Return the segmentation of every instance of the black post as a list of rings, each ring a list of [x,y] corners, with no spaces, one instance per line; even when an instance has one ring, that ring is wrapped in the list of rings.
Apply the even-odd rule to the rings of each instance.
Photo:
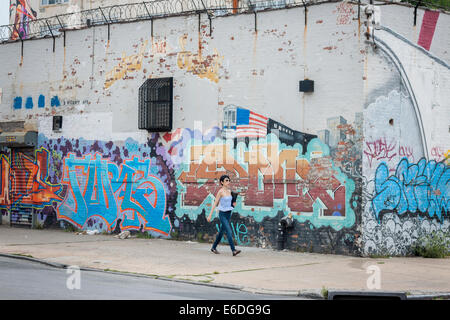
[[[49,30],[53,40],[53,52],[55,52],[55,38],[53,33],[51,29],[49,23],[48,25],[48,20],[45,20],[47,26]]]
[[[419,0],[416,5],[414,11],[414,24],[412,25],[416,26],[417,10],[420,5],[422,1],[423,0]]]

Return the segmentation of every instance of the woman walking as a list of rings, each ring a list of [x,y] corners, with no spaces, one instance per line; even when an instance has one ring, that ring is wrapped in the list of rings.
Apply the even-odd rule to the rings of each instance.
[[[213,245],[211,251],[216,254],[220,254],[216,249],[223,236],[225,231],[233,256],[235,256],[241,252],[240,250],[236,250],[233,241],[232,232],[230,222],[231,214],[233,209],[232,202],[232,197],[230,187],[230,179],[228,175],[224,175],[220,177],[220,183],[222,187],[218,192],[210,213],[207,219],[210,223],[212,215],[216,206],[219,210],[219,217],[221,225],[219,232]]]

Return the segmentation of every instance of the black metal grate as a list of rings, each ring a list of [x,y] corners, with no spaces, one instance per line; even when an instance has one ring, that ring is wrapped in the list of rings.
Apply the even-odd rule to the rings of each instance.
[[[138,128],[147,130],[151,132],[163,132],[172,130],[173,100],[173,78],[159,78],[157,79],[147,79],[139,89],[139,101],[138,99],[139,107]]]

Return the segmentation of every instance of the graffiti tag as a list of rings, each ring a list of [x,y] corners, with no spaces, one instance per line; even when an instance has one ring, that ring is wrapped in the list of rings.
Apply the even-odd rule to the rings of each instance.
[[[234,226],[234,224],[230,222],[231,227],[233,235],[234,235],[234,239],[236,239],[237,245],[248,245],[251,243],[247,234],[248,232],[247,227],[243,224],[237,222]],[[227,241],[224,236],[221,241],[223,243],[228,243],[228,239]],[[216,228],[219,233],[220,229],[220,228],[218,224],[216,224]]]
[[[171,227],[169,219],[165,214],[166,210],[166,194],[164,186],[160,179],[150,173],[150,158],[142,161],[135,157],[126,161],[119,167],[114,163],[101,158],[100,154],[86,155],[82,158],[76,158],[74,154],[70,154],[64,160],[63,176],[62,183],[68,186],[66,197],[57,209],[58,218],[68,221],[81,229],[91,217],[98,217],[104,220],[108,231],[112,231],[117,221],[121,219],[120,227],[125,230],[130,229],[150,231],[154,231],[165,235],[169,235]]]
[[[313,139],[308,147],[308,152],[303,157],[300,146],[288,147],[280,143],[275,135],[270,135],[271,143],[265,138],[256,144],[251,144],[248,148],[239,143],[236,149],[230,144],[217,142],[206,145],[193,145],[188,148],[189,155],[188,164],[183,164],[177,173],[177,183],[179,187],[179,199],[177,213],[181,215],[185,212],[192,215],[195,211],[199,213],[210,202],[209,195],[216,195],[218,188],[217,179],[223,174],[228,174],[243,196],[239,198],[237,204],[239,208],[238,212],[242,215],[252,216],[258,220],[265,216],[275,216],[278,211],[292,212],[298,219],[314,221],[318,225],[331,225],[337,229],[354,224],[353,213],[348,202],[354,185],[341,171],[334,167],[331,159],[324,153],[326,146],[318,139]]]
[[[408,160],[404,157],[399,163],[394,175],[389,176],[389,170],[387,164],[383,162],[378,166],[375,176],[375,195],[372,200],[372,205],[376,218],[380,220],[380,214],[384,211],[396,212],[397,214],[401,215],[407,212],[416,213],[416,212],[427,213],[430,218],[435,216],[442,221],[442,213],[449,215],[450,203],[450,169],[443,163],[437,163],[433,160],[428,162],[423,158],[416,164],[409,164]]]
[[[18,205],[26,207],[31,207],[41,209],[46,206],[50,206],[55,201],[59,201],[63,200],[60,196],[61,188],[59,184],[53,185],[48,182],[48,163],[49,151],[42,148],[35,152],[36,156],[35,160],[21,153],[16,153],[13,157],[14,166],[5,155],[0,155],[0,207],[14,206]]]

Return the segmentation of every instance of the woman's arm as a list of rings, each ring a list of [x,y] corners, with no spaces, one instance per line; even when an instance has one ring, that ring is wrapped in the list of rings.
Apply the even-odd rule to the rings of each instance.
[[[221,197],[222,197],[222,190],[219,190],[216,196],[216,198],[214,202],[209,215],[207,219],[208,222],[212,221],[211,220],[212,214],[214,210],[217,206],[219,202]]]

